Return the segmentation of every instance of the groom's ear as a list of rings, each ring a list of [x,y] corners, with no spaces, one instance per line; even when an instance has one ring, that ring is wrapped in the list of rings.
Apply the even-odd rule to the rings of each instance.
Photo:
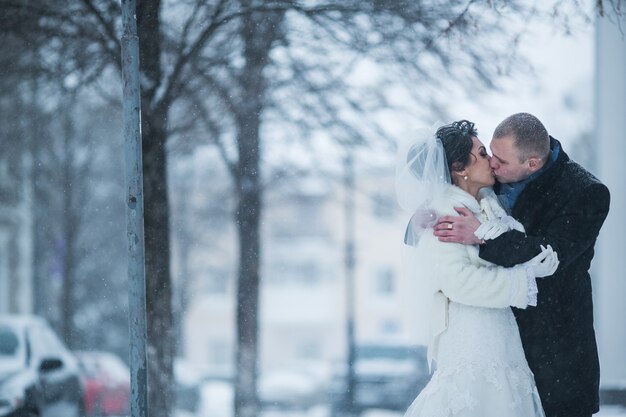
[[[528,163],[528,167],[531,174],[537,171],[542,167],[541,162],[539,158],[534,157],[530,157],[527,162]]]

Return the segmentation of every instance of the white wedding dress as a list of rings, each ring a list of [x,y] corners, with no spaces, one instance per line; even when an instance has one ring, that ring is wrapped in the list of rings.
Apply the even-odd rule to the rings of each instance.
[[[438,337],[436,344],[436,369],[430,381],[407,410],[405,417],[545,417],[535,382],[525,357],[517,324],[510,308],[494,308],[471,306],[446,299],[447,311],[447,324]],[[454,186],[448,190],[443,206],[467,206],[480,218],[487,214],[487,218],[496,217],[504,213],[493,196],[482,199],[480,209],[475,200]],[[455,256],[449,243],[438,243],[432,235],[425,236],[426,256],[434,262],[442,264],[444,260],[451,262]],[[467,265],[464,269],[449,270],[458,277],[448,277],[449,280],[461,280],[471,267]],[[472,256],[474,262],[488,263],[478,258],[478,248],[462,245]],[[492,264],[487,270],[503,269]],[[487,279],[488,272],[484,272],[481,281]],[[455,298],[448,292],[448,298]],[[442,254],[447,248],[451,251]]]
[[[544,413],[534,379],[524,355],[517,325],[510,308],[499,309],[476,307],[450,302],[448,329],[440,336],[437,368],[430,381],[406,412],[405,417],[542,417]]]

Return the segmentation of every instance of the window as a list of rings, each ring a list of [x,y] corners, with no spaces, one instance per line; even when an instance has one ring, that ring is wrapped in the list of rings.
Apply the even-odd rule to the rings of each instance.
[[[321,357],[321,346],[318,340],[307,340],[300,342],[297,346],[297,350],[296,354],[298,358],[303,359],[317,359]]]
[[[313,262],[302,262],[300,263],[276,263],[270,267],[267,276],[270,283],[277,284],[292,284],[310,286],[318,284],[321,276],[319,268],[319,265]]]
[[[206,274],[206,279],[203,285],[204,292],[211,294],[227,294],[228,290],[228,283],[230,274],[227,270],[217,269],[210,269]]]
[[[23,339],[23,334],[19,329],[7,324],[0,324],[0,368],[8,366],[10,367],[19,363],[23,364],[27,362],[27,347]]]
[[[380,333],[383,335],[388,335],[395,334],[399,333],[400,329],[400,325],[399,324],[396,320],[392,319],[385,319],[387,320],[383,320],[380,324]]]
[[[273,221],[272,228],[272,236],[282,239],[289,238],[325,237],[328,232],[324,223],[323,212],[323,205],[324,201],[321,197],[303,196],[297,196],[285,203],[277,218]]]
[[[17,354],[19,345],[19,339],[17,335],[14,330],[8,327],[2,326],[0,329],[0,356],[14,356]]]
[[[391,268],[387,267],[377,268],[374,278],[374,294],[381,296],[388,296],[392,295],[395,291],[395,276],[394,272]]]
[[[0,313],[5,313],[10,311],[9,303],[11,294],[9,281],[8,258],[9,260],[8,251],[8,237],[7,233],[0,229]]]
[[[227,342],[223,340],[213,340],[209,341],[208,348],[208,353],[209,363],[221,365],[226,364],[230,362],[230,351],[229,346]]]
[[[1,160],[0,158],[0,187],[4,188],[8,186],[10,186],[11,180],[8,163],[6,159],[2,158]]]
[[[395,208],[395,202],[392,196],[387,194],[375,194],[372,198],[372,203],[373,215],[377,218],[383,220],[388,220],[394,218]]]

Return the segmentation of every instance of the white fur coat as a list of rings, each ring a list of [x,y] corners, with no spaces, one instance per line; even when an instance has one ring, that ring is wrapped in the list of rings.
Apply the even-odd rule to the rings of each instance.
[[[429,362],[436,357],[438,337],[447,327],[448,305],[450,301],[473,306],[492,308],[505,308],[512,306],[525,309],[529,301],[529,288],[534,282],[534,277],[529,277],[526,268],[520,265],[509,268],[500,267],[483,260],[479,256],[479,246],[441,242],[433,234],[431,229],[426,229],[421,235],[415,252],[419,259],[420,266],[417,278],[426,280],[429,293],[432,294],[429,323],[430,333],[428,350]],[[480,203],[473,197],[456,186],[447,186],[445,191],[431,203],[430,208],[439,217],[445,215],[458,215],[454,207],[465,207],[474,213],[481,222],[506,215],[492,190],[488,189],[482,190]]]

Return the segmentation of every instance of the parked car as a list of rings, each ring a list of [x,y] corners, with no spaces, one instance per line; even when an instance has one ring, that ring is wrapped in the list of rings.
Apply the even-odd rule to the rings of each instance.
[[[83,415],[83,387],[76,359],[63,344],[44,320],[34,316],[8,315],[0,315],[0,417],[79,417]]]
[[[355,385],[353,404],[357,412],[370,408],[375,408],[402,411],[406,409],[427,383],[430,378],[427,364],[425,347],[406,344],[367,343],[357,345],[356,350],[356,358],[354,367]],[[335,410],[340,409],[345,401],[347,388],[347,368],[344,364],[339,366],[333,379],[330,392],[330,400]]]
[[[118,356],[110,352],[98,351],[78,351],[74,353],[78,359],[84,383],[84,401],[85,413],[86,417],[117,416],[128,415],[130,402],[130,369]]]

